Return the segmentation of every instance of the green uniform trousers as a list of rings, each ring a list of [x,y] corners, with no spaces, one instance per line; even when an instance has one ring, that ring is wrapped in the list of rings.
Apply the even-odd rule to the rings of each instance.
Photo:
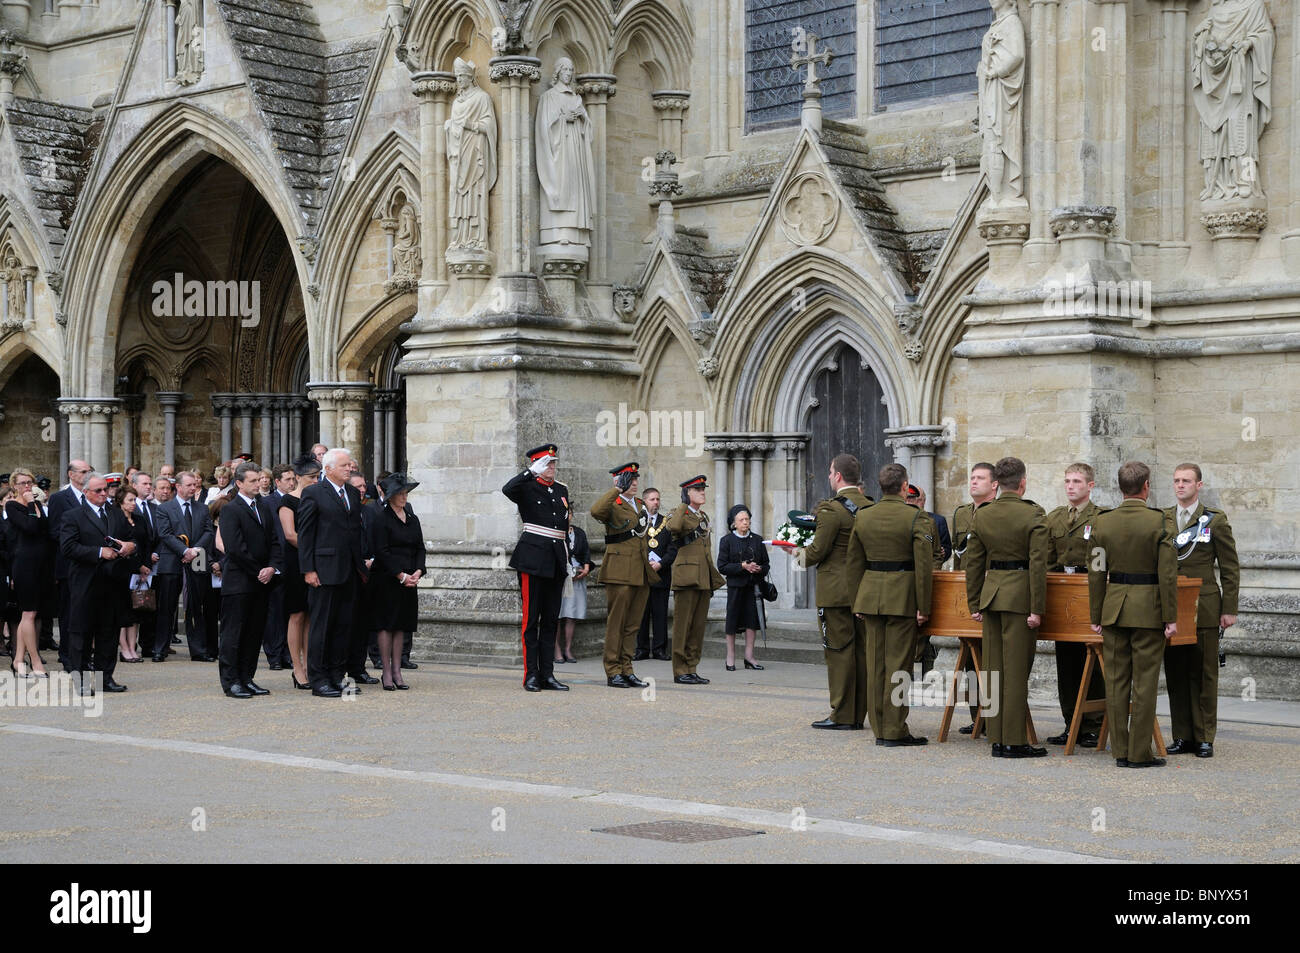
[[[1055,647],[1058,699],[1067,730],[1072,721],[1087,654],[1087,646],[1081,643],[1056,641]],[[1094,667],[1086,696],[1086,700],[1101,700],[1105,698],[1105,681],[1098,667]],[[1080,732],[1099,732],[1103,715],[1100,711],[1084,714],[1081,720]]]
[[[1024,745],[1028,743],[1027,723],[1028,711],[1028,682],[1036,647],[1036,637],[1028,626],[1026,613],[986,611],[982,615],[983,644],[982,657],[987,683],[987,698],[981,697],[990,743],[1006,745]]]
[[[603,660],[606,676],[633,675],[632,657],[635,650],[635,643],[650,592],[650,587],[613,584],[606,584],[607,613]]]
[[[866,636],[867,714],[874,735],[879,739],[893,740],[905,737],[910,733],[906,721],[909,711],[907,702],[911,684],[912,663],[917,635],[916,616],[867,615],[863,621]]]
[[[674,677],[695,672],[701,656],[708,610],[712,592],[701,589],[678,589],[673,591],[675,598],[673,620],[673,645],[672,660]]]
[[[850,607],[819,607],[831,709],[830,719],[836,723],[861,725],[865,722],[868,706],[866,632],[863,622],[855,617]]]
[[[1219,628],[1197,628],[1197,643],[1193,645],[1167,645],[1164,651],[1164,660],[1167,692],[1169,696],[1173,738],[1191,741],[1214,743],[1217,726]]]
[[[1152,743],[1161,658],[1166,644],[1162,629],[1121,628],[1103,627],[1103,657],[1106,676],[1107,704],[1111,751],[1117,759],[1126,758],[1131,762],[1144,762],[1152,760]]]

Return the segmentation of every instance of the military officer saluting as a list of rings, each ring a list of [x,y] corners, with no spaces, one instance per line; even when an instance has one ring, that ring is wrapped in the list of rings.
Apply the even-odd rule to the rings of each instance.
[[[996,497],[998,485],[995,477],[993,464],[986,462],[978,462],[970,469],[969,484],[970,503],[960,505],[955,509],[951,527],[951,536],[953,551],[952,567],[954,571],[963,570],[962,562],[973,524],[973,514],[978,508]],[[972,734],[978,707],[978,685],[972,677],[970,684],[976,685],[970,711],[972,723],[959,729],[961,734]],[[968,659],[962,664],[965,671],[974,673],[975,667],[972,659]]]
[[[1030,746],[1027,735],[1028,681],[1036,647],[1034,631],[1040,626],[1045,609],[1048,540],[1044,512],[1037,504],[1023,498],[1026,487],[1026,467],[1020,459],[1008,456],[996,462],[995,473],[999,486],[999,497],[976,510],[963,562],[965,568],[968,605],[973,620],[982,622],[984,670],[988,678],[988,698],[981,698],[981,705],[992,713],[986,720],[993,757],[1019,758],[1047,756],[1046,748]]]
[[[528,468],[507,482],[501,491],[517,506],[524,528],[508,564],[519,575],[522,603],[522,637],[525,674],[523,685],[526,691],[568,690],[568,686],[554,678],[553,669],[555,641],[564,583],[567,577],[568,488],[555,480],[558,448],[551,442],[528,451]]]
[[[907,725],[907,699],[918,629],[930,616],[933,578],[934,537],[933,524],[923,512],[907,504],[903,495],[908,480],[904,466],[891,462],[879,470],[880,501],[857,512],[849,545],[849,564],[863,568],[852,611],[862,620],[866,636],[866,661],[868,692],[867,715],[878,745],[890,747],[925,745],[927,738],[911,735]],[[900,692],[905,703],[896,705],[895,699]]]
[[[1198,495],[1203,485],[1200,467],[1194,463],[1182,463],[1175,468],[1173,481],[1177,505],[1163,510],[1167,533],[1174,538],[1178,562],[1178,574],[1203,580],[1198,600],[1196,645],[1166,646],[1164,661],[1174,741],[1168,748],[1169,754],[1193,753],[1202,758],[1212,757],[1217,725],[1219,631],[1236,624],[1240,575],[1236,545],[1225,513],[1202,505]],[[1222,590],[1216,582],[1214,570],[1217,563]]]
[[[1064,479],[1067,504],[1056,508],[1046,517],[1049,539],[1048,572],[1087,573],[1092,545],[1092,525],[1096,517],[1106,511],[1091,501],[1090,495],[1095,485],[1095,472],[1089,464],[1077,462],[1066,467]],[[1047,739],[1050,744],[1063,745],[1067,742],[1069,727],[1072,722],[1087,652],[1083,643],[1055,641],[1058,699],[1066,731]],[[1101,724],[1101,716],[1094,712],[1083,715],[1077,741],[1081,747],[1096,747]],[[1105,684],[1101,671],[1093,670],[1086,700],[1101,700],[1105,698]]]
[[[651,584],[658,581],[658,575],[651,566],[646,537],[649,515],[643,501],[636,497],[639,477],[638,464],[634,461],[610,469],[615,484],[601,496],[591,508],[591,515],[606,526],[605,551],[597,580],[606,587],[607,615],[603,662],[609,688],[641,688],[648,684],[635,676],[632,665],[636,638],[649,596]]]
[[[1166,641],[1177,633],[1177,559],[1162,513],[1146,505],[1150,490],[1148,466],[1139,462],[1127,462],[1118,469],[1118,485],[1124,498],[1119,507],[1097,516],[1093,525],[1093,547],[1097,551],[1089,563],[1090,627],[1103,636],[1103,656],[1111,746],[1117,766],[1136,768],[1165,766],[1165,758],[1154,758],[1151,752],[1160,664]]]
[[[816,602],[823,640],[831,708],[830,716],[811,725],[815,728],[837,730],[861,729],[866,719],[868,700],[866,633],[864,621],[854,616],[853,605],[863,570],[860,547],[850,559],[850,546],[856,514],[873,503],[859,488],[861,470],[859,461],[852,454],[839,454],[831,460],[828,479],[835,496],[818,503],[814,510],[816,528],[813,540],[797,558],[805,566],[816,566]]]
[[[667,526],[674,536],[678,547],[673,566],[672,586],[675,596],[672,663],[675,683],[697,685],[709,684],[709,680],[698,675],[696,671],[701,655],[709,602],[713,592],[725,585],[725,580],[714,564],[709,518],[702,508],[706,500],[707,483],[705,475],[699,475],[681,483],[682,502],[668,518]]]

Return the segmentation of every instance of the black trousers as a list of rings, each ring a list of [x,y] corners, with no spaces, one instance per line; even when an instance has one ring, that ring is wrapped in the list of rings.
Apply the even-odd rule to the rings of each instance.
[[[211,577],[208,573],[182,569],[184,576],[185,598],[185,615],[186,635],[191,659],[203,656],[215,656],[217,649],[216,644],[210,644],[207,620],[207,612],[212,595]]]
[[[57,599],[60,634],[58,659],[65,671],[73,670],[69,653],[72,640],[70,629],[70,588],[67,577],[56,579],[57,589]]]
[[[323,585],[309,588],[308,597],[309,612],[308,679],[314,689],[341,685],[345,676],[349,644],[352,631],[358,581],[354,576],[346,582],[339,585]]]
[[[182,585],[180,573],[157,574],[154,584],[157,606],[156,618],[153,628],[152,655],[166,657],[176,631],[177,611]]]
[[[87,628],[72,631],[69,640],[69,663],[65,663],[64,670],[68,672],[80,671],[85,678],[93,659],[95,671],[101,673],[106,682],[112,678],[118,659],[119,630],[113,611],[93,612]],[[92,595],[92,605],[108,606],[114,595],[110,590],[101,590]]]
[[[269,595],[267,615],[261,643],[269,664],[292,665],[287,646],[287,618],[284,612],[284,585],[275,585]]]
[[[547,578],[519,572],[522,606],[522,639],[525,677],[536,676],[543,680],[553,676],[555,642],[565,577]]]
[[[227,690],[234,684],[245,685],[252,680],[256,672],[263,631],[265,627],[270,593],[267,586],[263,585],[249,593],[233,594],[223,593],[221,598],[218,667],[222,689]]]
[[[670,653],[669,635],[667,625],[667,618],[670,587],[658,588],[652,587],[649,591],[649,596],[636,641],[636,650],[638,654],[647,652],[666,655]],[[651,630],[653,626],[653,642],[651,638]]]

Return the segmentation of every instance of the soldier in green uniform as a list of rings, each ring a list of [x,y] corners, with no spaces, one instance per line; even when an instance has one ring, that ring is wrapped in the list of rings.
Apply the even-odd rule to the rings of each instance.
[[[639,478],[639,465],[634,461],[610,469],[615,484],[591,506],[591,515],[606,526],[605,551],[597,580],[606,587],[607,615],[603,662],[609,688],[639,688],[648,685],[634,674],[632,658],[637,634],[649,595],[650,585],[659,579],[649,561],[645,533],[649,517],[643,502],[635,496]]]
[[[831,708],[831,716],[811,724],[813,728],[838,730],[862,729],[867,711],[866,631],[863,622],[854,616],[853,604],[863,571],[860,559],[850,560],[850,545],[856,514],[873,503],[858,487],[861,477],[860,463],[852,454],[839,454],[832,459],[829,470],[829,483],[835,495],[818,503],[814,510],[816,529],[812,542],[795,555],[801,566],[816,566],[816,602],[823,639]]]
[[[1181,463],[1174,471],[1174,489],[1177,505],[1163,510],[1168,534],[1174,537],[1180,575],[1202,579],[1198,602],[1196,645],[1166,646],[1164,660],[1174,741],[1168,748],[1169,754],[1194,753],[1201,758],[1212,757],[1217,725],[1219,631],[1236,624],[1240,575],[1235,542],[1225,513],[1200,504],[1199,493],[1203,485],[1200,467],[1194,463]],[[1217,562],[1222,591],[1216,582],[1214,568]]]
[[[881,494],[879,502],[857,512],[849,545],[849,565],[861,566],[862,573],[852,608],[866,631],[867,713],[877,744],[890,747],[924,745],[928,739],[910,734],[907,723],[907,697],[911,684],[911,668],[919,626],[929,619],[933,580],[933,526],[923,512],[907,504],[902,494],[908,478],[904,466],[894,463],[881,467],[878,480]]]
[[[1027,736],[1028,682],[1036,647],[1034,632],[1041,623],[1046,604],[1047,532],[1043,508],[1023,497],[1026,487],[1025,463],[1017,458],[1007,457],[996,462],[995,472],[1000,489],[998,497],[975,512],[963,562],[965,567],[968,607],[973,619],[982,622],[984,667],[989,698],[981,699],[981,705],[990,713],[986,720],[993,757],[1017,758],[1046,756],[1048,749],[1029,745]]]
[[[1118,469],[1118,485],[1124,498],[1120,506],[1098,516],[1093,525],[1093,549],[1089,563],[1090,628],[1103,636],[1103,657],[1111,747],[1117,766],[1140,768],[1165,766],[1165,759],[1152,757],[1151,750],[1161,658],[1167,640],[1177,634],[1176,555],[1161,512],[1145,505],[1150,493],[1149,468],[1141,462],[1127,462]]]
[[[1047,517],[1049,539],[1048,572],[1087,573],[1092,526],[1096,516],[1107,511],[1091,501],[1090,495],[1095,485],[1095,472],[1089,464],[1077,462],[1066,467],[1064,480],[1067,504],[1056,508]],[[1050,744],[1063,745],[1067,742],[1087,653],[1086,647],[1081,643],[1056,641],[1054,645],[1056,659],[1058,699],[1065,726],[1064,732],[1047,739]],[[1101,725],[1101,714],[1094,712],[1083,715],[1077,740],[1079,746],[1091,748],[1096,746]],[[1105,699],[1105,679],[1099,670],[1094,670],[1090,679],[1087,700]]]
[[[996,497],[998,485],[995,478],[993,464],[986,462],[978,462],[971,468],[969,480],[969,491],[972,502],[958,506],[954,512],[951,528],[951,537],[953,552],[952,567],[955,572],[960,570],[973,523],[973,514],[978,508]],[[978,709],[978,683],[972,678],[970,682],[974,696],[970,712],[972,724],[959,728],[960,734],[972,734]],[[975,669],[973,661],[968,659],[962,666],[965,671],[973,673]]]
[[[699,475],[681,483],[682,503],[673,511],[666,524],[675,537],[678,547],[673,566],[672,587],[675,595],[672,660],[675,684],[708,685],[709,680],[697,674],[696,670],[701,656],[709,602],[713,592],[725,585],[725,580],[714,564],[708,515],[702,509],[706,499],[706,476]]]

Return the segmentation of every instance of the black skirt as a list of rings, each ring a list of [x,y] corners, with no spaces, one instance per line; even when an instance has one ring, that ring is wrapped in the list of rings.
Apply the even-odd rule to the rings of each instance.
[[[728,588],[725,626],[724,633],[729,634],[738,634],[747,629],[759,629],[759,618],[757,602],[757,588],[754,584],[740,587]]]

